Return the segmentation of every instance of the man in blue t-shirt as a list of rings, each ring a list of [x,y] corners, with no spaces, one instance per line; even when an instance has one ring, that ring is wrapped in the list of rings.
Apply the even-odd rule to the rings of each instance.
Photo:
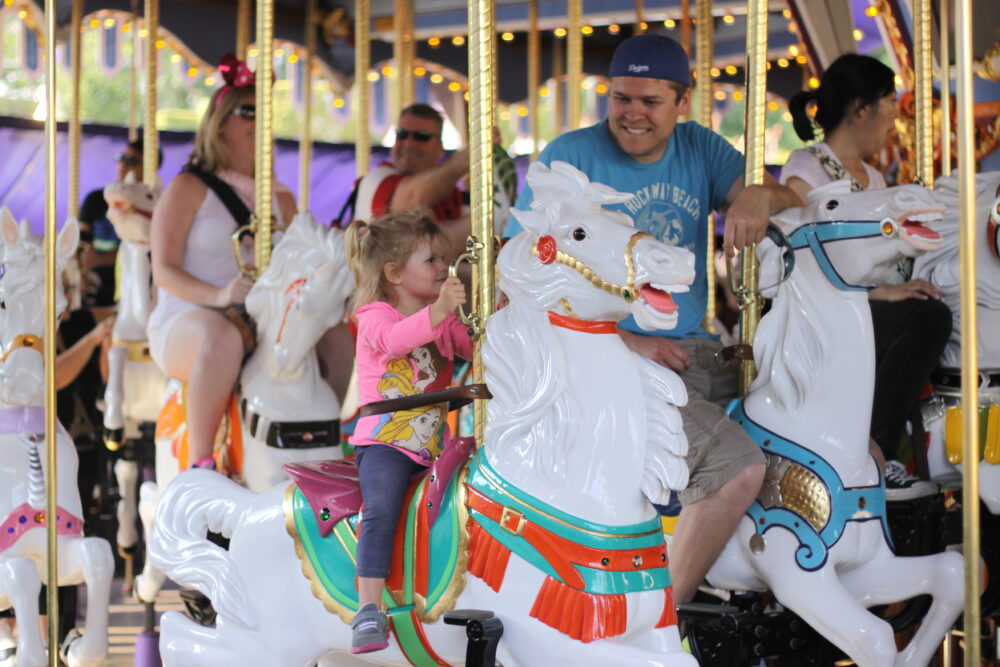
[[[683,507],[672,541],[670,563],[676,602],[689,600],[760,490],[765,470],[764,456],[756,446],[720,407],[737,393],[736,369],[720,369],[714,357],[721,344],[702,327],[709,294],[706,277],[708,214],[713,210],[727,212],[723,249],[729,254],[762,240],[770,214],[801,203],[795,194],[769,177],[764,185],[743,187],[744,157],[717,134],[693,122],[677,123],[679,117],[690,112],[690,72],[687,56],[678,43],[665,35],[647,33],[624,40],[615,51],[609,73],[611,80],[608,120],[567,134],[552,141],[539,156],[540,162],[565,161],[585,172],[592,182],[602,182],[619,191],[635,193],[631,200],[608,208],[624,211],[634,219],[637,228],[669,243],[690,249],[698,257],[695,283],[690,292],[673,295],[680,309],[678,326],[670,331],[644,332],[630,318],[620,323],[618,332],[631,350],[678,372],[688,387],[689,403],[681,411],[689,444],[688,464],[692,477],[688,487],[679,494]],[[534,195],[526,186],[515,208],[529,209]],[[516,220],[510,221],[507,237],[522,231]]]

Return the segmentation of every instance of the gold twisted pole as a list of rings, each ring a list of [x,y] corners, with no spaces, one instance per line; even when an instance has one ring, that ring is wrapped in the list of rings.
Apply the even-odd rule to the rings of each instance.
[[[272,51],[274,23],[273,0],[257,0],[257,27],[256,44],[258,53],[256,75],[256,105],[257,115],[255,127],[255,209],[256,227],[254,236],[255,276],[260,276],[268,267],[271,251],[273,172],[273,99],[272,95],[273,59]]]
[[[45,147],[46,151],[44,260],[45,266],[45,319],[43,349],[44,353],[45,394],[46,493],[47,581],[48,585],[46,599],[49,667],[58,667],[59,626],[58,599],[58,542],[56,517],[58,512],[57,499],[56,400],[55,381],[56,335],[56,290],[61,288],[56,270],[56,201],[57,183],[56,160],[56,94],[56,41],[57,31],[56,0],[45,0],[45,47],[46,51],[45,84],[46,106],[45,133]]]
[[[528,9],[529,15],[528,46],[528,114],[530,135],[532,143],[532,160],[536,159],[540,151],[538,147],[539,139],[539,121],[538,117],[539,107],[540,63],[540,35],[538,29],[538,0],[530,0]]]
[[[394,58],[397,69],[396,90],[396,96],[393,116],[397,119],[401,110],[413,102],[415,95],[415,80],[413,72],[415,53],[414,30],[414,15],[413,0],[395,0],[395,28]]]
[[[748,0],[746,80],[747,99],[745,109],[745,142],[746,150],[744,184],[747,186],[764,183],[764,138],[766,115],[766,70],[768,5],[767,0]],[[758,266],[755,243],[742,250],[742,261],[741,289],[746,293],[741,297],[740,344],[752,345],[761,312],[761,298],[756,292],[758,285]],[[740,384],[741,394],[746,394],[756,372],[753,360],[743,360],[740,371]]]
[[[370,69],[370,7],[369,0],[355,0],[355,71],[354,82],[355,90],[352,96],[355,105],[356,123],[355,146],[356,175],[360,177],[367,173],[371,159],[371,153],[369,131],[369,82],[367,77]]]
[[[965,667],[981,666],[980,619],[980,590],[981,572],[980,557],[979,448],[978,369],[976,287],[975,159],[972,68],[973,58],[971,0],[955,0],[956,61],[958,66],[956,105],[958,141],[958,192],[959,198],[961,294],[960,299],[962,373],[961,377],[963,465],[963,543],[965,586],[964,619],[973,619],[965,623]]]
[[[939,79],[941,95],[941,176],[951,176],[951,115],[950,100],[951,96],[950,17],[950,5],[949,0],[940,0],[939,15],[940,37],[939,41],[940,55],[939,59],[940,71]]]
[[[305,23],[305,33],[306,56],[302,64],[305,72],[303,78],[303,118],[299,150],[299,208],[303,211],[308,211],[310,203],[310,178],[312,155],[312,138],[313,70],[313,62],[316,51],[316,18],[317,0],[307,0]]]
[[[712,130],[712,112],[714,105],[711,65],[713,54],[714,34],[712,16],[712,0],[697,0],[696,5],[697,28],[696,35],[696,78],[698,97],[698,106],[696,112],[696,121],[707,128]],[[714,216],[710,211],[707,220],[708,225],[706,263],[706,277],[708,289],[708,296],[703,324],[707,332],[714,333],[713,322],[716,316],[715,301],[715,235],[713,227]]]
[[[79,175],[81,132],[81,103],[80,96],[82,68],[81,55],[83,0],[72,0],[70,35],[72,104],[70,113],[69,126],[69,168],[68,215],[75,218],[79,213]]]
[[[470,175],[472,228],[470,241],[473,245],[479,242],[478,259],[474,268],[474,304],[479,326],[474,342],[474,376],[476,384],[485,382],[485,370],[481,354],[486,322],[494,310],[495,268],[495,256],[493,211],[493,174],[494,80],[495,54],[493,0],[469,0],[469,7],[470,139]],[[476,442],[482,445],[486,419],[486,404],[484,400],[476,400],[474,410]]]
[[[146,100],[143,139],[144,144],[143,167],[144,181],[151,189],[155,186],[158,168],[158,134],[156,126],[158,53],[156,46],[159,23],[159,0],[145,0],[144,12],[146,35]]]
[[[582,0],[568,0],[567,54],[567,84],[566,88],[568,111],[568,130],[574,130],[579,127],[581,114],[582,54]]]
[[[913,0],[914,20],[914,35],[913,40],[914,50],[915,136],[915,172],[917,181],[930,189],[934,183],[934,144],[933,121],[933,72],[932,65],[933,55],[931,35],[931,0]]]
[[[236,57],[245,61],[247,57],[247,52],[250,39],[250,20],[251,16],[250,5],[250,0],[238,0],[237,11],[236,42]]]
[[[130,33],[132,50],[131,57],[131,67],[129,79],[129,142],[138,140],[138,121],[139,89],[138,56],[140,45],[138,37],[139,26],[138,11],[138,0],[132,0],[131,25]]]

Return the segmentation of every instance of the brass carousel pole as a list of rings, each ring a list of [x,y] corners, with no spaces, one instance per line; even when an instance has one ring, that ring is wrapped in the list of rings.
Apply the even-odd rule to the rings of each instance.
[[[56,37],[57,31],[56,0],[45,0],[45,47],[46,51],[45,88],[46,100],[45,145],[46,152],[44,261],[45,265],[45,320],[43,350],[44,354],[45,388],[46,498],[46,517],[57,517],[56,393],[55,389],[56,327],[56,290],[61,288],[56,270],[56,198],[57,186],[56,159]],[[59,624],[58,601],[58,559],[57,522],[49,519],[46,523],[47,547],[47,594],[46,599],[49,667],[58,667]]]
[[[913,0],[914,22],[914,80],[916,136],[915,141],[915,172],[917,182],[931,189],[934,183],[934,167],[933,98],[933,72],[932,65],[933,57],[931,35],[931,0]]]
[[[355,0],[355,71],[354,84],[355,90],[352,96],[355,105],[356,121],[355,155],[357,176],[360,177],[367,173],[370,165],[371,155],[369,128],[369,82],[367,77],[370,69],[370,7],[369,0]]]
[[[302,65],[305,71],[303,78],[303,119],[299,151],[299,185],[298,189],[300,210],[308,211],[310,202],[310,176],[312,156],[312,114],[313,92],[312,80],[313,74],[313,62],[316,51],[316,18],[317,0],[307,0],[305,23],[305,33],[306,56]]]
[[[712,114],[714,103],[711,69],[714,35],[712,16],[712,0],[697,0],[696,7],[697,28],[695,50],[698,103],[695,120],[707,128],[712,130]],[[709,298],[707,300],[704,326],[707,331],[713,332],[713,322],[716,316],[715,303],[715,236],[713,227],[714,217],[710,212],[707,219],[708,231],[707,240],[706,271]]]
[[[692,24],[690,10],[690,0],[681,0],[680,42],[686,54],[690,55],[691,30]],[[700,14],[697,20],[701,20]],[[711,19],[710,14],[708,19]]]
[[[965,667],[979,667],[981,662],[980,623],[980,592],[981,570],[980,558],[979,447],[978,370],[976,288],[975,153],[974,139],[972,66],[973,62],[972,0],[955,0],[956,61],[957,65],[956,107],[958,142],[958,187],[960,234],[961,305],[961,340],[962,372],[961,376],[963,465],[963,547],[965,574],[965,595],[964,618],[965,638]]]
[[[745,140],[746,151],[744,183],[747,186],[764,183],[764,138],[766,115],[766,73],[768,0],[748,0],[747,33]],[[761,316],[761,297],[756,292],[758,284],[758,265],[755,243],[742,250],[743,267],[740,282],[743,293],[740,302],[740,344],[751,345]],[[745,395],[756,373],[754,360],[743,360],[741,364],[740,381],[741,394]]]
[[[68,205],[68,215],[75,218],[79,213],[79,173],[81,134],[81,121],[80,117],[81,107],[80,95],[82,70],[81,53],[83,6],[83,0],[73,0],[72,4],[69,46],[71,50],[71,76],[72,98],[69,122],[69,159],[68,174],[69,178]]]
[[[568,17],[567,53],[567,83],[566,87],[568,119],[568,130],[574,130],[580,126],[581,108],[582,58],[582,0],[568,0]]]
[[[939,13],[940,36],[939,41],[940,54],[939,56],[941,112],[941,176],[951,176],[951,147],[951,115],[950,100],[951,96],[950,19],[950,5],[949,0],[940,0]]]
[[[635,0],[635,8],[636,20],[634,34],[640,34],[645,32],[645,24],[643,0]]]
[[[241,60],[246,60],[250,34],[250,20],[251,16],[250,5],[250,0],[238,0],[237,11],[236,57]]]
[[[139,27],[138,10],[138,0],[132,0],[131,25],[130,33],[132,49],[131,68],[129,80],[129,132],[128,137],[130,142],[138,140],[138,122],[139,88],[138,58],[140,43],[138,37]]]
[[[159,23],[159,0],[145,0],[144,14],[146,33],[146,100],[143,139],[144,152],[143,157],[143,167],[144,181],[150,189],[155,188],[158,168],[158,134],[156,126],[158,51],[156,46]]]
[[[257,0],[257,20],[256,43],[258,55],[256,66],[256,103],[257,117],[255,127],[255,215],[256,225],[254,237],[255,277],[261,275],[268,267],[271,251],[273,172],[273,104],[272,89],[273,67],[273,35],[274,25],[273,0]]]
[[[415,92],[415,80],[413,72],[415,53],[414,30],[414,11],[413,0],[395,0],[395,31],[394,58],[397,70],[395,106],[393,117],[397,118],[402,109],[414,102]]]
[[[494,80],[495,54],[493,0],[469,0],[470,137],[470,175],[472,235],[470,243],[478,255],[474,269],[477,276],[474,298],[474,382],[485,383],[485,369],[481,355],[486,321],[496,308],[494,298],[496,249],[494,243],[493,202],[493,174]],[[486,419],[486,400],[477,399],[474,404],[475,436],[478,445],[482,445]]]
[[[562,133],[564,129],[563,116],[563,90],[564,74],[563,41],[556,37],[553,42],[553,70],[552,74],[553,84],[552,94],[554,95],[554,125],[557,135]]]
[[[538,29],[538,0],[530,0],[528,9],[529,15],[528,46],[528,113],[530,133],[532,144],[532,160],[536,159],[540,151],[538,147],[539,139],[539,117],[540,55],[540,35]]]

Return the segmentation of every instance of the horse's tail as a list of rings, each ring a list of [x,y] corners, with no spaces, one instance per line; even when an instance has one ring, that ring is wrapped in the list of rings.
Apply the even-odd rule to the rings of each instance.
[[[217,612],[253,630],[257,628],[257,620],[248,599],[246,588],[228,551],[205,539],[209,531],[230,537],[243,519],[257,495],[217,473],[205,470],[192,469],[177,476],[167,487],[158,503],[148,553],[153,564],[178,583],[195,588],[210,598]]]

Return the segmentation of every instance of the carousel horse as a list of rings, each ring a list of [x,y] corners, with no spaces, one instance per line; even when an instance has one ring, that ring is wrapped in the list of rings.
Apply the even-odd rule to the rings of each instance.
[[[862,667],[927,665],[940,641],[963,607],[962,556],[951,552],[912,558],[894,556],[885,515],[884,483],[878,466],[869,453],[869,428],[874,380],[873,328],[866,293],[899,258],[939,247],[939,236],[921,223],[940,216],[931,193],[914,185],[853,194],[844,180],[812,190],[806,206],[781,212],[771,218],[787,232],[791,247],[780,250],[769,241],[762,244],[761,286],[778,283],[771,311],[761,320],[753,345],[759,373],[745,398],[731,406],[731,415],[766,452],[769,465],[762,490],[707,576],[712,586],[732,590],[771,590],[779,603],[799,616]],[[934,599],[911,642],[898,654],[891,626],[866,608],[904,600],[925,593]],[[794,259],[794,269],[783,283],[775,273]]]
[[[252,491],[262,491],[287,478],[281,468],[286,463],[340,458],[339,401],[322,375],[314,346],[326,329],[341,323],[354,283],[347,265],[342,231],[318,227],[308,213],[299,213],[274,248],[268,269],[257,279],[247,297],[246,308],[256,325],[257,345],[241,371],[238,400],[234,397],[227,415],[229,433],[223,440],[226,447],[217,447],[215,453],[218,468],[243,481]],[[169,400],[157,424],[156,464],[157,482],[144,482],[140,488],[140,513],[148,533],[160,491],[181,469],[188,468],[186,435],[183,422],[183,390],[178,390]],[[147,562],[144,572],[137,577],[135,590],[139,600],[152,601],[163,583],[163,574]]]
[[[104,417],[105,443],[110,450],[116,451],[128,441],[140,437],[139,424],[155,422],[164,399],[167,378],[150,358],[145,326],[155,304],[155,293],[151,278],[150,245],[150,228],[152,212],[160,193],[158,187],[151,189],[144,183],[136,181],[130,172],[124,182],[112,182],[103,190],[108,207],[108,217],[121,241],[119,251],[122,289],[112,334],[112,345],[108,353],[109,374],[104,399],[105,404]],[[117,509],[118,528],[116,538],[119,551],[131,564],[132,551],[138,541],[137,520],[137,488],[139,476],[138,456],[131,455],[117,459],[114,468],[121,499]],[[126,574],[126,587],[131,585],[131,577]]]
[[[942,356],[939,370],[932,377],[935,393],[921,405],[921,413],[928,436],[928,464],[931,478],[948,488],[960,484],[962,455],[960,379],[961,369],[961,330],[958,201],[956,177],[939,179],[935,186],[935,198],[946,210],[944,222],[936,227],[942,238],[942,247],[917,259],[914,266],[914,277],[924,278],[938,287],[953,314],[953,332]],[[1000,515],[1000,333],[1000,252],[997,229],[1000,224],[1000,172],[977,174],[975,215],[976,223],[976,342],[980,376],[979,397],[981,416],[979,479],[981,498],[993,515]]]
[[[353,565],[360,495],[348,462],[287,467],[296,481],[256,494],[203,469],[184,472],[164,491],[149,556],[174,579],[208,594],[219,614],[215,628],[199,627],[177,612],[161,618],[161,652],[166,666],[243,665],[375,664],[461,664],[467,645],[464,629],[434,621],[453,608],[491,609],[505,626],[498,659],[508,667],[545,664],[692,666],[695,660],[680,648],[663,534],[653,505],[687,483],[686,442],[676,406],[686,403],[686,391],[676,374],[629,351],[617,334],[616,322],[631,314],[646,329],[675,327],[678,309],[669,292],[685,290],[694,277],[694,256],[636,231],[628,215],[601,208],[630,197],[594,183],[570,165],[554,161],[552,169],[535,162],[527,174],[538,208],[516,214],[526,230],[499,252],[500,285],[511,302],[488,321],[483,354],[492,395],[484,445],[469,457],[470,441],[453,438],[425,476],[416,481],[401,519],[394,566],[383,595],[395,637],[386,651],[350,657],[350,620],[358,606]],[[228,551],[205,540],[206,529],[232,537]]]
[[[18,622],[17,665],[39,667],[48,664],[38,621],[39,590],[47,575],[46,522],[51,519],[46,510],[45,380],[42,341],[45,314],[44,253],[38,239],[33,238],[26,222],[19,227],[5,208],[0,210],[0,343],[3,347],[0,362],[0,481],[0,609],[14,608]],[[74,443],[60,424],[57,428],[57,480],[58,586],[87,585],[86,633],[73,630],[63,647],[65,662],[72,667],[102,666],[108,650],[108,608],[114,565],[111,549],[104,539],[83,536],[82,506],[77,485],[78,459]],[[56,245],[58,274],[75,253],[80,233],[75,219],[70,219],[59,233]],[[62,289],[56,289],[56,308],[60,313],[68,304]]]

